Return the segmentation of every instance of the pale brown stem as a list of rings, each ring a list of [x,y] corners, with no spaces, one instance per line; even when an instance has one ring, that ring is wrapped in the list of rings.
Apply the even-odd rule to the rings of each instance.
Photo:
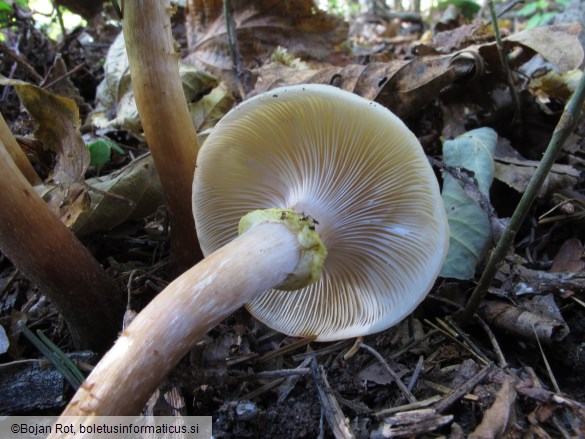
[[[2,114],[0,112],[0,140],[3,144],[20,171],[31,185],[35,185],[42,184],[42,180],[35,171],[32,165],[11,132]]]
[[[70,327],[74,342],[78,348],[88,348],[103,352],[109,347],[116,336],[123,314],[123,302],[118,298],[118,289],[91,254],[72,233],[50,210],[21,173],[5,148],[4,144],[0,141],[0,192],[2,196],[2,206],[0,210],[0,249],[21,272],[37,286],[42,293],[47,295],[60,311]]]
[[[165,375],[195,344],[199,339],[223,319],[261,293],[281,283],[298,266],[300,254],[298,239],[285,224],[259,224],[230,243],[213,253],[174,281],[153,300],[135,319],[123,333],[114,346],[98,364],[72,399],[62,416],[90,416],[137,415]]]
[[[181,83],[178,66],[179,54],[173,44],[170,18],[172,11],[170,0],[125,0],[124,6],[123,28],[135,98],[146,138],[154,160],[163,188],[169,212],[171,228],[171,253],[179,272],[191,267],[201,256],[191,209],[191,191],[197,153],[199,148],[196,132],[191,119]]]

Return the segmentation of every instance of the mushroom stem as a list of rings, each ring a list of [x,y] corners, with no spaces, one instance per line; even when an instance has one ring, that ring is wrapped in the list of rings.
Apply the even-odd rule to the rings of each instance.
[[[108,352],[88,377],[64,411],[63,416],[108,415],[135,415],[140,411],[161,380],[180,359],[195,345],[200,338],[227,316],[266,290],[282,283],[302,265],[303,244],[298,232],[284,223],[262,223],[253,227],[209,256],[175,280],[146,307],[123,332],[112,349]]]
[[[202,258],[196,234],[191,208],[192,183],[197,153],[199,146],[196,132],[191,119],[180,78],[178,63],[179,55],[173,43],[170,16],[174,11],[169,0],[127,0],[124,4],[124,18],[122,23],[135,99],[146,138],[160,178],[168,208],[171,228],[171,252],[177,273],[184,271]]]
[[[0,185],[2,196],[2,206],[0,210],[0,249],[20,271],[46,294],[61,312],[68,324],[75,344],[79,348],[88,348],[103,352],[110,346],[118,331],[118,322],[122,319],[123,305],[117,294],[117,288],[91,254],[64,224],[53,214],[45,203],[37,194],[18,168],[5,148],[4,144],[0,140]]]

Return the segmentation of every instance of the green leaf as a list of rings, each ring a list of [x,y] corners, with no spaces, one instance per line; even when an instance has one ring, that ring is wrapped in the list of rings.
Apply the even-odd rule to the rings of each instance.
[[[527,17],[539,11],[540,7],[539,3],[537,2],[533,2],[527,4],[520,9],[516,12],[517,15],[523,17]]]
[[[100,167],[104,165],[109,161],[111,154],[111,148],[104,140],[99,140],[88,144],[88,146],[90,153],[90,165]]]
[[[543,26],[549,24],[549,22],[553,22],[552,21],[557,14],[556,12],[544,12],[540,17],[540,19],[539,26]]]
[[[473,172],[477,182],[477,186],[467,181],[466,185],[449,173],[445,173],[442,194],[444,204],[450,229],[450,248],[440,276],[465,280],[471,279],[474,275],[477,264],[482,260],[491,240],[491,228],[488,214],[480,207],[479,200],[483,197],[488,200],[490,186],[494,177],[494,163],[493,158],[497,137],[496,132],[489,128],[481,128],[464,134],[453,140],[444,142],[443,152],[445,164],[454,168],[464,168]]]
[[[124,150],[120,148],[117,144],[107,139],[99,139],[92,142],[87,145],[90,152],[90,165],[100,167],[106,164],[110,160],[111,154],[112,149],[121,154],[125,154]]]
[[[487,215],[473,200],[465,191],[459,181],[449,174],[445,174],[444,178],[442,195],[450,230],[449,252],[440,274],[443,277],[453,278],[465,280],[471,279],[474,275],[476,266],[483,257],[491,238],[490,222]]]
[[[494,163],[493,159],[497,138],[497,134],[492,128],[480,128],[466,133],[453,140],[445,141],[443,148],[444,161],[446,165],[453,167],[464,168],[473,172],[478,184],[479,190],[487,196],[494,177]]]
[[[525,27],[527,29],[532,29],[539,26],[541,24],[541,20],[542,16],[543,15],[537,14],[535,15],[534,15],[526,22]]]
[[[0,0],[0,13],[4,12],[8,12],[8,13],[12,12],[12,8],[10,4],[3,0]]]

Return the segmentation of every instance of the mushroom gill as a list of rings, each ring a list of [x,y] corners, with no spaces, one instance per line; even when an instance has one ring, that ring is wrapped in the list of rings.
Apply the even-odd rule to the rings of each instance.
[[[254,209],[275,208],[292,209],[311,217],[328,253],[321,279],[314,284],[297,291],[268,290],[246,306],[256,318],[278,331],[295,336],[316,335],[321,342],[374,333],[393,325],[410,313],[426,295],[438,274],[447,251],[449,232],[437,181],[419,142],[403,123],[386,108],[334,87],[321,85],[301,85],[277,89],[246,101],[223,118],[214,129],[199,155],[194,187],[194,213],[201,246],[206,255],[236,238],[239,218]]]

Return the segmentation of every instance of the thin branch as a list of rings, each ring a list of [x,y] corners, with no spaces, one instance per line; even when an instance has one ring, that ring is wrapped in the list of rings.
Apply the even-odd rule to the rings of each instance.
[[[508,365],[507,362],[496,338],[488,324],[484,320],[478,316],[476,316],[477,321],[484,330],[490,340],[492,347],[498,358],[498,366],[503,369],[509,366]]]
[[[554,388],[556,393],[561,394],[561,391],[556,379],[555,378],[547,358],[543,349],[534,325],[532,327],[538,346],[550,380]]]
[[[481,363],[486,364],[489,362],[483,353],[479,354],[473,350],[470,346],[460,340],[450,331],[439,327],[430,321],[425,319],[425,323],[442,333],[471,354]]]
[[[424,358],[421,354],[417,363],[417,364],[409,382],[407,389],[412,392],[417,381],[423,366],[424,362]]]
[[[518,93],[514,83],[508,63],[505,55],[502,41],[499,29],[498,20],[493,2],[492,0],[488,1],[497,45],[497,49],[502,67],[504,71],[512,97],[515,109],[514,123],[522,124],[521,104]]]
[[[427,399],[418,401],[414,403],[411,403],[380,410],[373,415],[378,419],[381,419],[389,416],[395,413],[397,413],[424,408],[436,403],[441,400],[441,396],[436,395]]]
[[[23,57],[8,46],[4,43],[0,41],[0,52],[2,52],[8,57],[14,61],[23,69],[25,73],[37,83],[39,83],[44,79]]]
[[[325,417],[333,433],[336,438],[344,438],[348,439],[355,438],[347,420],[336,399],[321,366],[318,366],[315,357],[311,363],[311,368],[314,380],[318,390],[319,399],[323,409]]]
[[[375,357],[390,374],[403,394],[406,399],[411,403],[415,403],[417,401],[413,394],[409,390],[404,384],[398,375],[389,365],[382,355],[373,348],[367,345],[360,341],[360,347],[366,350]]]
[[[453,404],[460,399],[466,394],[470,392],[474,388],[490,373],[494,366],[493,363],[490,363],[484,367],[484,368],[458,388],[453,390],[453,391],[441,399],[434,408],[437,413],[442,413],[446,410]]]

